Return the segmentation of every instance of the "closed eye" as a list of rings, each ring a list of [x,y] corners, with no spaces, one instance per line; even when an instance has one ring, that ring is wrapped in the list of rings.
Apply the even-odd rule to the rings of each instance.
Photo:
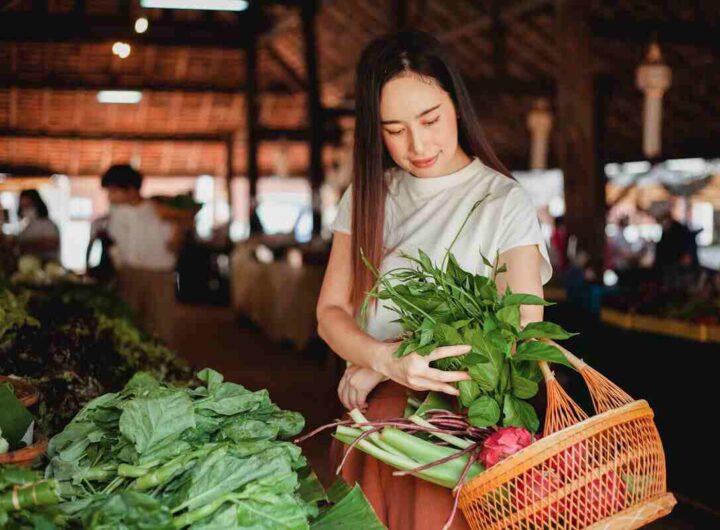
[[[405,131],[403,130],[405,129],[396,130],[396,131],[385,129],[386,132],[391,135],[398,135]]]
[[[439,115],[438,117],[437,117],[431,121],[427,122],[424,123],[425,126],[430,126],[437,123],[439,121],[440,117]]]

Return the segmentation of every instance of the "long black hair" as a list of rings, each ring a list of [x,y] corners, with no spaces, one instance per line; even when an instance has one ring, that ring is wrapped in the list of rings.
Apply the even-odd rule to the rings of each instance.
[[[20,194],[18,210],[18,217],[22,217],[22,199],[25,198],[29,199],[36,211],[38,218],[43,219],[48,218],[49,213],[47,206],[36,189],[25,189]]]
[[[477,157],[486,165],[510,177],[510,173],[498,158],[483,133],[465,84],[457,67],[436,38],[429,34],[417,31],[403,31],[376,39],[365,48],[358,63],[356,75],[355,104],[356,123],[354,137],[352,231],[353,306],[357,309],[373,283],[373,277],[361,260],[360,250],[377,269],[384,256],[383,241],[384,208],[387,185],[384,175],[394,164],[383,143],[380,114],[380,97],[383,86],[389,81],[404,74],[413,73],[434,81],[449,94],[459,117],[458,144],[467,155]]]

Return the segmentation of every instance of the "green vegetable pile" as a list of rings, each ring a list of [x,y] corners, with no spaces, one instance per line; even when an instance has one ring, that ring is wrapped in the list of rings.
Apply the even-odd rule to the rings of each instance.
[[[469,422],[476,427],[486,427],[498,425],[523,427],[533,432],[538,431],[539,421],[534,408],[527,401],[538,392],[538,383],[542,378],[537,362],[544,361],[568,365],[558,348],[535,339],[566,339],[573,335],[552,322],[533,322],[521,329],[519,308],[523,305],[551,305],[537,295],[512,293],[508,287],[504,294],[497,294],[497,275],[506,272],[506,267],[499,267],[483,257],[484,262],[492,271],[492,277],[487,277],[463,271],[452,252],[450,246],[441,265],[435,265],[421,249],[417,258],[405,255],[411,266],[394,269],[382,275],[367,262],[377,279],[376,287],[369,293],[363,308],[366,313],[371,298],[390,303],[387,307],[397,313],[405,336],[395,355],[401,356],[414,352],[425,356],[440,346],[471,345],[473,350],[464,356],[444,359],[435,362],[435,367],[444,370],[467,370],[473,380],[458,383],[461,404],[468,409]],[[482,201],[478,201],[472,208],[455,238],[454,243],[472,215]]]
[[[72,285],[68,284],[41,290],[16,288],[20,294],[0,289],[0,373],[25,377],[39,388],[41,395],[38,423],[40,429],[49,436],[61,430],[88,401],[104,393],[120,390],[137,371],[150,371],[158,378],[169,381],[186,382],[192,377],[189,368],[169,349],[156,339],[142,332],[128,306],[109,290],[98,286]]]
[[[51,459],[45,475],[58,482],[62,497],[69,500],[61,506],[72,520],[91,530],[123,528],[179,529],[189,527],[196,529],[233,529],[266,528],[309,529],[311,520],[315,521],[313,528],[329,528],[327,521],[345,517],[345,512],[365,514],[348,528],[381,528],[363,496],[348,490],[333,508],[320,511],[318,504],[329,500],[297,446],[283,440],[300,432],[305,424],[301,415],[280,409],[272,403],[266,390],[252,392],[237,384],[224,381],[222,374],[206,368],[196,376],[204,384],[193,389],[167,387],[145,372],[136,374],[121,392],[104,395],[90,402],[65,429],[50,441],[48,452]]]
[[[29,528],[44,530],[52,529],[64,522],[64,516],[56,506],[59,501],[56,481],[43,479],[37,472],[8,466],[0,466],[0,527],[9,530],[19,530]]]

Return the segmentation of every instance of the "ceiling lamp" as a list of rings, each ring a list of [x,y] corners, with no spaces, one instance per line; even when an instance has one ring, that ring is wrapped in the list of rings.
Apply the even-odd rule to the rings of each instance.
[[[100,103],[123,104],[138,104],[142,99],[142,94],[140,91],[124,90],[102,90],[97,93],[97,99]]]
[[[149,22],[147,18],[143,17],[141,17],[136,20],[134,27],[135,31],[140,34],[146,32],[149,26]]]
[[[655,42],[650,45],[645,61],[636,70],[636,83],[638,88],[644,92],[645,96],[643,115],[643,151],[646,157],[651,160],[658,158],[661,154],[662,97],[665,91],[670,87],[672,79],[672,71],[663,61],[659,44]]]
[[[235,11],[245,11],[248,7],[248,0],[140,0],[141,7],[146,8],[181,9],[200,10]]]

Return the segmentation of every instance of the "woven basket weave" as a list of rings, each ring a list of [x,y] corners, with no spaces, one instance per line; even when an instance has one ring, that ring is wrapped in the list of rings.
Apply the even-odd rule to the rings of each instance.
[[[472,530],[601,529],[623,530],[638,528],[670,512],[677,501],[666,489],[665,457],[661,441],[653,420],[653,413],[646,401],[633,399],[613,383],[559,345],[552,343],[561,350],[583,377],[590,391],[597,415],[590,417],[565,393],[546,364],[541,363],[547,385],[548,405],[543,435],[541,439],[477,476],[461,489],[459,504]]]

